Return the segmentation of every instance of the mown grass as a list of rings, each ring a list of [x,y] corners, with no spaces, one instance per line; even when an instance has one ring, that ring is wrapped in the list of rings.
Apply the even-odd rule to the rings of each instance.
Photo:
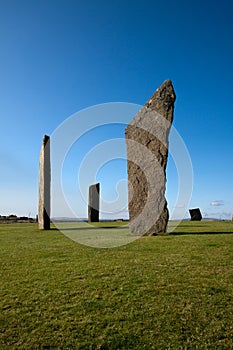
[[[72,241],[56,230],[40,232],[34,224],[0,225],[1,282],[0,349],[184,349],[233,349],[233,297],[232,256],[233,222],[183,222],[171,235],[141,238],[128,245],[112,249],[97,249],[84,246]]]

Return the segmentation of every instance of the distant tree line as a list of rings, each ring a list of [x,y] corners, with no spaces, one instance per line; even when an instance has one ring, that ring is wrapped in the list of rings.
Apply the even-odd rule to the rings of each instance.
[[[32,218],[26,216],[22,216],[18,217],[18,216],[14,214],[11,214],[7,216],[5,215],[0,215],[0,222],[22,222],[20,221],[26,222],[24,221],[31,222],[35,222],[36,220]]]

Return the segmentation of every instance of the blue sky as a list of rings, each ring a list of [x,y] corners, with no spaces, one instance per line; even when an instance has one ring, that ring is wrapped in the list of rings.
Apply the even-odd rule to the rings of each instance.
[[[0,165],[0,214],[36,215],[37,209],[38,159],[42,138],[45,133],[51,135],[58,126],[71,115],[83,109],[98,104],[112,102],[125,102],[143,105],[159,85],[166,79],[172,80],[177,96],[175,107],[174,125],[183,139],[189,151],[193,166],[194,176],[193,192],[190,207],[200,207],[205,217],[230,218],[233,207],[232,175],[233,171],[232,153],[233,139],[232,89],[233,75],[233,5],[231,1],[131,1],[119,1],[40,0],[0,1]],[[113,198],[115,194],[115,182],[126,175],[126,162],[120,160],[106,166],[98,173],[97,180],[101,181],[103,196]],[[64,170],[64,181],[72,194],[76,179],[69,185],[69,179],[75,176],[82,157],[76,154],[81,145],[73,148],[68,156]],[[174,204],[178,176],[170,159],[167,171],[168,179],[167,198],[171,211]],[[114,137],[124,137],[123,127],[116,128],[110,127],[89,135],[85,144]],[[77,199],[77,208],[81,215],[86,213],[86,206]]]

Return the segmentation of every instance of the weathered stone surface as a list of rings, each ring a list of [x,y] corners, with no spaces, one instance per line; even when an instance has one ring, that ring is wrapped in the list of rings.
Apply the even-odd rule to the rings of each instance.
[[[130,231],[135,234],[149,234],[154,235],[160,232],[165,232],[169,216],[165,197],[166,181],[166,170],[168,151],[168,139],[169,133],[173,119],[174,105],[176,96],[170,80],[166,80],[155,92],[126,128],[125,133],[126,137],[128,165],[128,193],[129,201],[128,205],[130,222]]]
[[[100,185],[101,184],[97,183],[90,186],[89,187],[89,195],[88,214],[88,222],[99,222],[99,197]]]
[[[43,138],[42,146],[41,148],[39,162],[39,195],[38,218],[38,223],[39,229],[43,229],[46,230],[50,229],[50,184],[51,180],[50,161],[50,137],[46,135]]]
[[[200,221],[202,220],[202,216],[201,212],[199,208],[194,208],[196,209],[190,209],[189,212],[191,217],[191,221]]]

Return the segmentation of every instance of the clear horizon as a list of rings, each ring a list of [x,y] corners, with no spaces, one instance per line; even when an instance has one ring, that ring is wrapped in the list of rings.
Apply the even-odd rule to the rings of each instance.
[[[157,1],[113,1],[109,3],[89,1],[35,1],[23,0],[0,3],[0,38],[1,48],[0,71],[0,159],[1,163],[0,182],[0,215],[36,216],[38,197],[38,165],[41,143],[44,134],[52,135],[59,125],[76,112],[98,105],[114,102],[123,102],[143,105],[165,79],[172,79],[177,97],[175,104],[174,126],[184,141],[192,161],[194,177],[193,190],[189,208],[199,207],[204,218],[231,219],[233,208],[233,193],[232,182],[233,164],[231,155],[233,147],[233,129],[231,105],[233,73],[232,65],[233,57],[232,35],[233,31],[233,5],[231,1],[182,1],[161,3]],[[71,147],[64,163],[63,179],[66,195],[79,215],[86,216],[86,203],[77,198],[77,174],[83,159],[92,148],[110,138],[124,138],[124,126],[110,126],[90,131]],[[101,183],[102,197],[110,202],[116,199],[118,194],[125,194],[122,198],[122,206],[127,205],[126,161],[118,159],[103,165],[97,174],[96,180]],[[170,212],[174,209],[179,179],[173,160],[169,155],[167,171],[167,199]],[[87,184],[82,191],[87,198]]]

